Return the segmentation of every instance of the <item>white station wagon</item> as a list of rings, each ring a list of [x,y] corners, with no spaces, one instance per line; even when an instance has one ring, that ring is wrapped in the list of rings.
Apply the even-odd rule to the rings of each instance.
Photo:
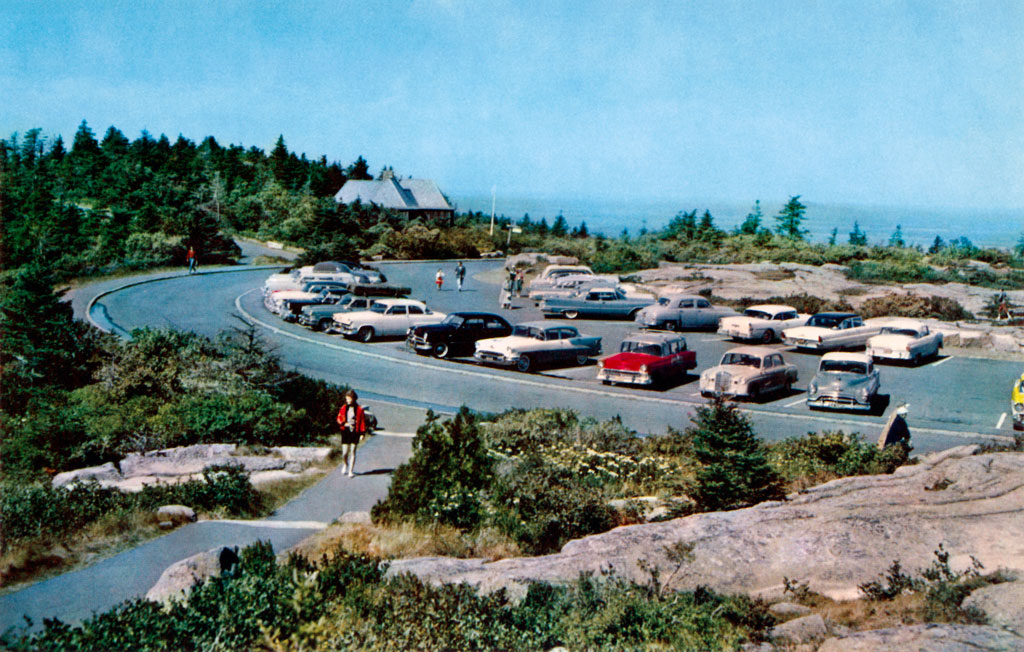
[[[853,313],[818,313],[809,319],[806,325],[787,329],[783,332],[783,340],[788,345],[803,349],[822,351],[832,351],[864,347],[868,339],[881,331],[881,324],[866,324],[861,317]]]
[[[928,326],[918,321],[905,319],[896,319],[883,326],[880,333],[870,338],[867,343],[866,353],[876,359],[885,359],[907,361],[915,364],[923,359],[936,356],[943,344],[943,335],[938,332],[930,332]]]
[[[786,305],[764,304],[747,307],[741,316],[723,317],[719,323],[718,334],[738,340],[755,340],[768,343],[780,338],[784,329],[804,326],[811,315],[799,314],[795,308]]]
[[[423,302],[407,299],[378,299],[367,310],[354,312],[339,312],[334,315],[334,319],[344,337],[353,337],[365,342],[369,342],[378,337],[397,336],[405,337],[409,328],[414,326],[440,323],[447,314],[430,310]]]

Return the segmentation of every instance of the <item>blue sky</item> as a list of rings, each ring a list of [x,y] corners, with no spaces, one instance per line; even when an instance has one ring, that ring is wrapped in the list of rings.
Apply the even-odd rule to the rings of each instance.
[[[816,202],[930,206],[1013,208],[1024,206],[1024,1],[885,1],[527,2],[436,0],[393,2],[138,2],[3,1],[0,5],[0,135],[36,127],[69,141],[83,118],[99,136],[112,124],[134,139],[142,130],[270,149],[280,133],[291,150],[348,164],[362,154],[374,171],[391,164],[399,174],[434,178],[449,195],[501,195],[634,199],[774,200],[797,194]]]

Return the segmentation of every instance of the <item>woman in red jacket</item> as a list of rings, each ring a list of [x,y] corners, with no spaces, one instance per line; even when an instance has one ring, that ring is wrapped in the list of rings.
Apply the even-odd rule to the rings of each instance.
[[[345,394],[345,403],[340,409],[336,420],[341,428],[342,457],[348,477],[354,477],[354,465],[357,445],[362,437],[366,432],[366,423],[364,410],[357,402],[357,393],[350,389]]]

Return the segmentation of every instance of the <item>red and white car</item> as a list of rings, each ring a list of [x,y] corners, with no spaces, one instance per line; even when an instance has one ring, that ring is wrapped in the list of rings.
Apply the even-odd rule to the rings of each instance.
[[[686,340],[681,334],[641,332],[629,336],[621,343],[620,352],[598,361],[600,369],[596,377],[606,384],[623,383],[649,386],[667,383],[685,376],[687,371],[696,367],[696,353],[687,349]]]

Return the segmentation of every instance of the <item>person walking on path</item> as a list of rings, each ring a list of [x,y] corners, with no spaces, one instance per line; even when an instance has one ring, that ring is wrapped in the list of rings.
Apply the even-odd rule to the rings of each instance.
[[[511,309],[511,292],[513,285],[513,281],[507,280],[503,283],[500,295],[500,307],[503,309]]]
[[[337,421],[341,429],[343,471],[347,472],[349,478],[354,477],[354,464],[356,456],[356,448],[360,440],[366,433],[366,421],[364,409],[357,402],[358,397],[355,391],[350,389],[344,394],[345,402],[341,407],[337,417]]]
[[[441,291],[444,279],[444,274],[440,267],[437,271],[435,278],[435,282],[437,287],[437,291]]]
[[[187,254],[188,272],[190,275],[196,273],[197,269],[197,257],[194,249],[190,244]]]
[[[456,277],[458,291],[461,292],[463,287],[463,284],[466,272],[466,268],[460,260],[455,269],[455,279]]]
[[[518,270],[515,275],[515,285],[514,292],[515,296],[520,297],[522,296],[522,292],[524,280],[524,273],[522,270]]]

